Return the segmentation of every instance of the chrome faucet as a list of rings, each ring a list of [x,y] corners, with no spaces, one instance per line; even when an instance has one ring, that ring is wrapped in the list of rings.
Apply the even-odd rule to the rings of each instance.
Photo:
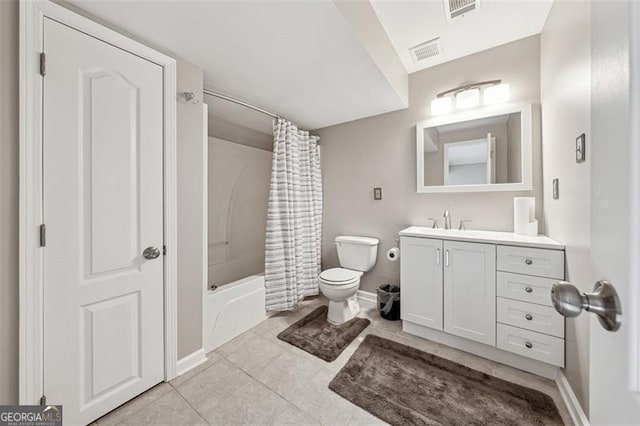
[[[444,213],[444,229],[447,230],[451,229],[451,222],[450,213],[447,209]]]

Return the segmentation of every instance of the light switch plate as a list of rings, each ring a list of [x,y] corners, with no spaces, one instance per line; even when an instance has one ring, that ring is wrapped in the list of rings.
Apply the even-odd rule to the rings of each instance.
[[[557,200],[558,198],[559,200],[559,180],[560,179],[557,178],[553,179],[553,199]]]
[[[577,139],[576,137],[576,146],[575,150],[576,156],[576,163],[583,163],[586,159],[586,136],[583,132]]]
[[[377,187],[375,188],[374,189],[374,200],[381,200],[382,198],[382,188]]]

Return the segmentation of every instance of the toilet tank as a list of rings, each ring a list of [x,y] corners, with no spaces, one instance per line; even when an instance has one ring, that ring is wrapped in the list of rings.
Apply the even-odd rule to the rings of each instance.
[[[371,270],[375,264],[377,259],[377,252],[379,240],[375,238],[355,236],[337,236],[335,240],[340,266],[348,269],[365,272]]]

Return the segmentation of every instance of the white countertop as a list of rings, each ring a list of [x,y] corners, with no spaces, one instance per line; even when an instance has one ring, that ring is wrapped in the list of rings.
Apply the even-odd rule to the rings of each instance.
[[[399,236],[405,236],[442,239],[447,240],[488,243],[516,246],[539,248],[559,250],[564,250],[564,245],[559,243],[544,235],[532,236],[527,236],[517,235],[512,232],[486,231],[476,230],[465,230],[463,231],[455,230],[433,229],[429,227],[416,226],[412,226],[399,232]]]

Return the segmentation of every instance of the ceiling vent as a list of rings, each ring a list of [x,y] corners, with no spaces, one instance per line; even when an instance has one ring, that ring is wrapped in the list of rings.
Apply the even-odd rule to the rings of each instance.
[[[431,40],[413,47],[409,49],[410,52],[413,59],[414,63],[439,55],[442,51],[442,47],[440,37],[435,39]]]
[[[469,12],[474,11],[480,8],[480,0],[443,0],[444,2],[446,16],[447,20],[451,20],[455,18],[463,15]]]

